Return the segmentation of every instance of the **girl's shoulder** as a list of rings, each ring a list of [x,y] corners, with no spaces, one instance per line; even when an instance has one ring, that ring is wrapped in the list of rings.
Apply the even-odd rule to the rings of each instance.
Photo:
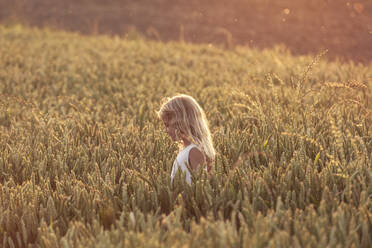
[[[198,160],[196,161],[204,160],[204,155],[202,151],[196,146],[192,147],[191,148],[189,151],[189,159],[192,160]]]
[[[196,145],[192,143],[191,144],[187,146],[182,148],[183,149],[180,149],[178,153],[178,157],[188,157],[191,150],[195,150],[193,148],[200,150],[200,148]]]
[[[195,169],[200,165],[204,164],[206,162],[204,153],[203,153],[201,149],[200,150],[197,146],[193,146],[190,150],[189,152],[188,161],[191,167],[191,168]]]
[[[187,152],[191,150],[191,149],[195,147],[199,149],[197,145],[193,143],[190,143],[190,144],[184,147],[180,150],[180,152],[184,152],[187,151]]]

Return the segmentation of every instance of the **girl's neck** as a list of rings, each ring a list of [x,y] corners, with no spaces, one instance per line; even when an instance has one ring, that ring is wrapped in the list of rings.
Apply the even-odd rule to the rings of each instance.
[[[186,147],[192,143],[187,139],[182,139],[183,145],[183,147]]]

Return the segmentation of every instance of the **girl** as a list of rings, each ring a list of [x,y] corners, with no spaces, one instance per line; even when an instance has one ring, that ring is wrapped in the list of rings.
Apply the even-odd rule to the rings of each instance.
[[[210,165],[215,156],[215,152],[212,141],[211,135],[209,130],[204,112],[195,99],[187,95],[182,94],[166,99],[167,101],[163,104],[158,112],[158,115],[162,120],[165,126],[166,131],[173,141],[182,143],[182,148],[179,152],[173,164],[171,175],[171,183],[172,183],[177,172],[180,168],[186,175],[186,180],[189,185],[191,185],[191,176],[186,164],[187,164],[194,170],[206,163],[208,173],[210,170]]]

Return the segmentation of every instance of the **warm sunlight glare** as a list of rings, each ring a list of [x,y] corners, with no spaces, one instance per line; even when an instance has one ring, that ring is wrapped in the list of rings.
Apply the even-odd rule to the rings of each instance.
[[[360,14],[362,13],[364,9],[364,5],[360,3],[354,3],[353,6],[355,11]]]

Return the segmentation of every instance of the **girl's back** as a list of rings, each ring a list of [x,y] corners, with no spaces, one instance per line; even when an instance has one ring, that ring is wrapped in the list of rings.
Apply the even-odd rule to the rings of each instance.
[[[171,182],[173,183],[174,178],[179,168],[184,173],[186,173],[186,179],[187,183],[191,185],[191,175],[187,167],[187,164],[189,164],[189,154],[191,149],[195,147],[197,148],[197,146],[196,145],[191,143],[191,144],[181,150],[178,154],[173,164],[171,175]]]

